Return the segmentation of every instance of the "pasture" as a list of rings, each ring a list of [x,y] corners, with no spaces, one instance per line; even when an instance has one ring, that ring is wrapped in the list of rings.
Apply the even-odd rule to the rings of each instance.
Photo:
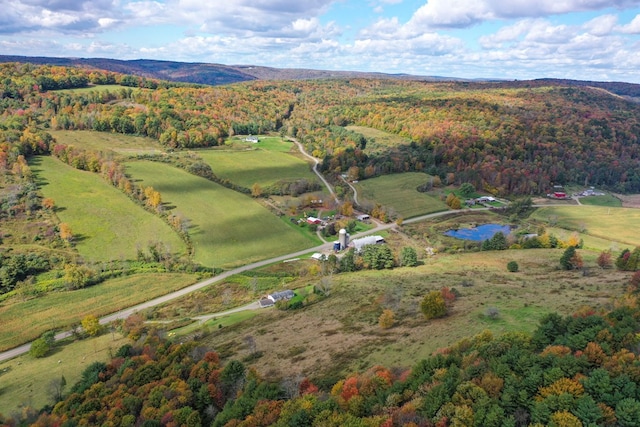
[[[105,85],[90,85],[86,87],[82,88],[63,89],[52,91],[53,92],[57,92],[64,93],[66,92],[73,93],[103,92],[106,91],[114,92],[118,92],[123,89],[131,89],[135,92],[141,90],[138,88],[127,87],[115,84],[109,84]]]
[[[602,206],[551,206],[538,209],[532,214],[532,218],[548,224],[569,230],[574,230],[591,236],[625,245],[632,247],[640,246],[640,235],[631,232],[640,222],[640,210],[631,208],[617,208]]]
[[[595,196],[581,197],[579,200],[581,204],[586,205],[600,206],[611,207],[622,207],[622,201],[618,198],[614,196],[609,194],[610,195],[599,196]]]
[[[164,152],[164,148],[160,145],[158,141],[150,138],[106,132],[87,131],[77,130],[72,131],[60,130],[50,130],[49,133],[55,138],[58,143],[70,145],[87,150],[98,151],[112,151],[122,155],[128,156],[142,154],[159,154]]]
[[[189,219],[190,223],[189,233],[192,239],[195,252],[194,260],[206,266],[224,268],[241,265],[306,248],[318,243],[311,237],[306,236],[287,223],[272,214],[264,207],[247,196],[165,164],[146,161],[135,161],[127,164],[127,172],[142,185],[151,186],[162,194],[163,199],[172,213],[180,213]]]
[[[414,268],[348,273],[332,276],[330,296],[303,309],[291,311],[265,310],[254,320],[248,320],[228,328],[217,329],[205,339],[214,348],[226,349],[224,357],[242,359],[250,355],[242,337],[252,336],[262,356],[251,363],[261,372],[267,372],[276,377],[289,375],[292,363],[302,375],[318,378],[364,370],[378,364],[390,367],[407,368],[439,349],[486,330],[494,334],[518,331],[532,331],[545,314],[553,312],[569,314],[585,306],[600,307],[608,304],[624,291],[630,273],[592,268],[589,277],[580,272],[560,270],[559,262],[563,249],[534,249],[445,254],[423,259],[423,265]],[[455,288],[460,294],[446,318],[429,321],[425,320],[419,309],[420,300],[429,291],[444,287]],[[378,325],[378,318],[386,307],[395,313],[396,325],[384,331]],[[286,286],[293,288],[321,282],[322,276],[308,275]],[[521,271],[514,273],[507,272],[506,263],[512,260],[518,261]],[[589,266],[595,266],[594,255],[581,250]],[[389,235],[390,244],[404,237]],[[490,317],[490,308],[496,315]]]
[[[123,193],[106,182],[99,175],[75,169],[52,157],[42,156],[31,159],[30,166],[36,177],[43,196],[51,198],[55,201],[57,215],[61,222],[67,223],[71,228],[77,250],[86,261],[107,261],[117,259],[136,259],[137,248],[146,248],[151,241],[163,242],[172,253],[182,254],[186,252],[185,244],[173,229],[160,218],[138,206]]]
[[[448,209],[445,203],[438,197],[429,193],[424,193],[418,192],[416,188],[420,185],[426,183],[431,178],[427,174],[416,172],[407,172],[407,173],[387,175],[361,181],[354,185],[358,191],[358,199],[361,203],[365,201],[381,203],[379,204],[393,209],[397,215],[405,219],[421,215],[442,211]]]
[[[49,330],[68,329],[72,324],[77,324],[87,315],[103,316],[185,287],[196,282],[198,276],[191,274],[161,273],[149,273],[141,275],[135,275],[111,279],[97,285],[72,291],[50,292],[36,298],[24,300],[13,298],[4,302],[0,308],[0,343],[0,351],[11,348],[32,340]],[[25,329],[25,320],[29,322]]]
[[[251,147],[242,151],[233,151],[213,149],[199,150],[198,154],[204,161],[210,165],[215,175],[223,179],[227,179],[233,183],[249,189],[256,183],[263,187],[269,186],[283,180],[291,181],[303,178],[311,182],[318,182],[317,177],[312,171],[309,163],[288,153],[293,143],[287,142],[270,142],[265,148],[261,146],[257,148]],[[255,145],[263,144],[262,140],[257,144],[250,144]]]

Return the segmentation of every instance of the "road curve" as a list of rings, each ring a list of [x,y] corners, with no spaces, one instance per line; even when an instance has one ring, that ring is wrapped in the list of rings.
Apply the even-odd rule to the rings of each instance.
[[[325,178],[318,170],[319,159],[318,159],[307,153],[302,144],[296,139],[292,137],[286,137],[291,141],[295,143],[302,155],[310,159],[314,162],[313,171],[319,178],[323,182],[325,186],[328,190],[336,203],[339,203],[339,200],[335,192],[329,182]]]

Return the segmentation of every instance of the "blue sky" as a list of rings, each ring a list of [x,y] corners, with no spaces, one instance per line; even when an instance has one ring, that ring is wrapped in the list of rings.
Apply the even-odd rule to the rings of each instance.
[[[209,0],[0,0],[0,54],[35,56],[96,57],[123,59],[151,59],[292,68],[368,71],[471,78],[531,79],[545,77],[640,83],[640,0]]]

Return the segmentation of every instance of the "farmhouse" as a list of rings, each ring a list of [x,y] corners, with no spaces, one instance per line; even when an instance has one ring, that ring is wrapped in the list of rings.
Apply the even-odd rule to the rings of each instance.
[[[267,295],[267,299],[268,299],[274,302],[274,303],[281,300],[289,300],[295,296],[295,293],[291,290],[283,290],[285,291],[271,293],[271,294]]]
[[[383,237],[375,235],[371,236],[367,236],[359,239],[355,239],[350,242],[349,246],[353,247],[359,253],[365,245],[374,244],[382,244],[386,242]]]

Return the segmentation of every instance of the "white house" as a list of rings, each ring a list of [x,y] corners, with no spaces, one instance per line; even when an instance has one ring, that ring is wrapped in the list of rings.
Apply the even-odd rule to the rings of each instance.
[[[250,135],[245,138],[245,141],[253,143],[258,143],[259,141],[258,137],[256,136]]]

